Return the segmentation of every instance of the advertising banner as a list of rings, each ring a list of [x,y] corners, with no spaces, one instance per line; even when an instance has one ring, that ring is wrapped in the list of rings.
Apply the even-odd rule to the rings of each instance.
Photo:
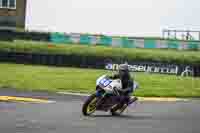
[[[128,63],[129,67],[129,70],[132,72],[143,72],[152,73],[169,74],[175,75],[188,76],[194,76],[194,70],[192,66],[188,65],[183,65],[169,64],[161,63],[145,62],[139,62],[135,63]],[[114,63],[106,63],[105,65],[105,69],[110,70],[118,70],[120,64]]]

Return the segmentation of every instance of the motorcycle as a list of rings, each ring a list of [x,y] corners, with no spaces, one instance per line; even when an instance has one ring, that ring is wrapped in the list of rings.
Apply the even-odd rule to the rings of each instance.
[[[116,79],[114,80],[110,79],[107,75],[103,75],[99,77],[96,82],[96,92],[92,94],[87,98],[82,107],[82,112],[84,116],[88,116],[92,114],[96,111],[102,111],[106,112],[111,111],[109,112],[113,115],[119,115],[123,113],[126,108],[130,105],[135,102],[135,99],[132,98],[127,100],[127,95],[126,97],[120,96],[120,91],[122,91],[122,84],[120,79]],[[138,84],[135,80],[133,86],[133,91],[137,89],[138,88]],[[120,102],[124,104],[119,106]],[[125,102],[126,101],[128,102]]]

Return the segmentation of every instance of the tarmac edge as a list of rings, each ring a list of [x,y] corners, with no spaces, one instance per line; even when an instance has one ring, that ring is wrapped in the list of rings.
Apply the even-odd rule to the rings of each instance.
[[[141,101],[156,101],[161,102],[161,101],[165,102],[169,102],[184,101],[189,101],[192,99],[186,98],[182,98],[168,97],[138,97],[138,100]],[[82,93],[78,93],[64,92],[57,92],[57,94],[71,95],[74,96],[88,96],[91,94]]]

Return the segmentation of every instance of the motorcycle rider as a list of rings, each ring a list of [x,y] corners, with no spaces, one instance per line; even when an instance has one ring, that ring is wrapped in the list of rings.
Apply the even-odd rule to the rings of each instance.
[[[133,79],[130,74],[129,71],[129,67],[127,63],[119,65],[119,68],[117,73],[113,75],[109,76],[109,78],[114,79],[120,79],[122,83],[122,90],[119,91],[120,95],[120,96],[124,96],[126,97],[128,101],[127,102],[133,102],[137,100],[137,97],[134,97],[132,100],[134,101],[129,101],[130,100],[130,96],[132,92],[133,94],[133,83],[134,85]]]
[[[115,115],[119,114],[115,112],[118,110],[123,111],[127,106],[127,105],[131,104],[139,99],[136,97],[131,98],[131,94],[133,93],[135,87],[139,85],[136,83],[135,85],[135,83],[129,72],[129,67],[128,63],[126,63],[124,64],[119,65],[119,69],[118,69],[117,73],[110,75],[111,74],[107,74],[107,77],[111,79],[120,79],[122,84],[122,89],[116,91],[120,94],[118,95],[117,96],[118,97],[117,100],[119,97],[119,104],[117,104],[113,105],[113,106],[110,111],[111,111],[111,113]],[[108,98],[111,95],[104,95],[103,99],[98,103],[99,106],[103,106],[103,104],[105,101],[104,99]],[[114,96],[116,96],[116,95],[114,93]]]

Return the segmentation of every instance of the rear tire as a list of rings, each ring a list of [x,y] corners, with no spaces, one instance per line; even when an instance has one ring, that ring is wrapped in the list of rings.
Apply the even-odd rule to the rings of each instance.
[[[111,114],[114,116],[118,116],[122,114],[126,108],[127,106],[124,104],[121,108],[121,105],[117,104],[119,105],[117,105],[110,110]],[[118,111],[119,111],[119,112],[118,113]]]
[[[83,105],[82,110],[82,112],[84,116],[88,116],[95,112],[96,110],[96,105],[97,99],[96,94],[92,94]]]

